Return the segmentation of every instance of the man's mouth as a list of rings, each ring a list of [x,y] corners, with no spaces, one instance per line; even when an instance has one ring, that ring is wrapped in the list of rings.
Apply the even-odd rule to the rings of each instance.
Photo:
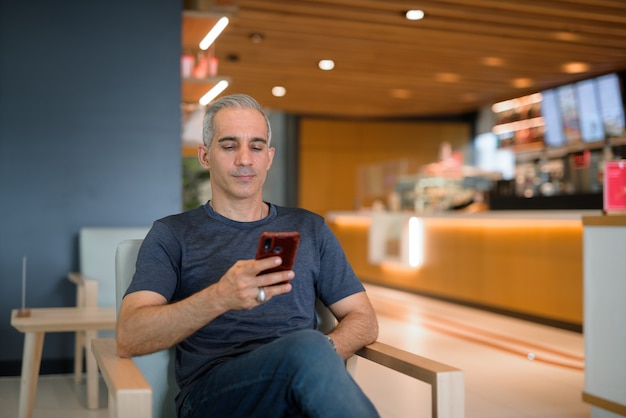
[[[234,176],[237,180],[244,181],[248,181],[252,180],[255,176],[255,174],[253,173],[238,173],[234,174]]]

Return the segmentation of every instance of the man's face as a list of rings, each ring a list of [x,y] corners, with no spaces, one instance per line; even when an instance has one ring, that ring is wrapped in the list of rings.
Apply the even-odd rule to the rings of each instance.
[[[200,153],[200,160],[204,167],[210,170],[210,176],[213,196],[220,194],[230,199],[244,199],[261,195],[267,172],[271,166],[274,154],[274,148],[268,147],[267,129],[264,116],[256,110],[250,109],[233,109],[227,108],[219,111],[214,118],[216,134],[212,141],[209,149],[201,146]]]

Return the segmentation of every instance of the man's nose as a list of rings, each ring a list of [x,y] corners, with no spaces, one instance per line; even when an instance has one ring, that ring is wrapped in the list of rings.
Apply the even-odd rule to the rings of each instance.
[[[251,151],[246,147],[242,147],[238,150],[237,155],[236,163],[239,165],[248,165],[250,164],[252,160],[251,155]]]

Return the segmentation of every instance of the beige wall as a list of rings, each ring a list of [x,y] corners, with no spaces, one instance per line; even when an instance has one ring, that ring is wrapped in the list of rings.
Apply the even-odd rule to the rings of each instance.
[[[448,141],[456,151],[469,145],[471,129],[469,123],[453,122],[405,122],[383,121],[353,121],[307,118],[303,118],[300,123],[299,180],[299,206],[323,215],[332,210],[352,210],[358,207],[357,197],[358,169],[369,164],[410,158],[417,166],[433,162],[438,159],[440,143]]]

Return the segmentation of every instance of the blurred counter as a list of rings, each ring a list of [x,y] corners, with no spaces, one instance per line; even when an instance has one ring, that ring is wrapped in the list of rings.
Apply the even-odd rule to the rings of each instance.
[[[582,216],[601,215],[600,211],[498,211],[467,214],[451,213],[423,216],[405,212],[399,213],[373,212],[330,212],[326,218],[342,245],[357,275],[364,281],[388,286],[542,322],[578,331],[582,330],[583,314],[583,258],[582,249],[583,229]]]

